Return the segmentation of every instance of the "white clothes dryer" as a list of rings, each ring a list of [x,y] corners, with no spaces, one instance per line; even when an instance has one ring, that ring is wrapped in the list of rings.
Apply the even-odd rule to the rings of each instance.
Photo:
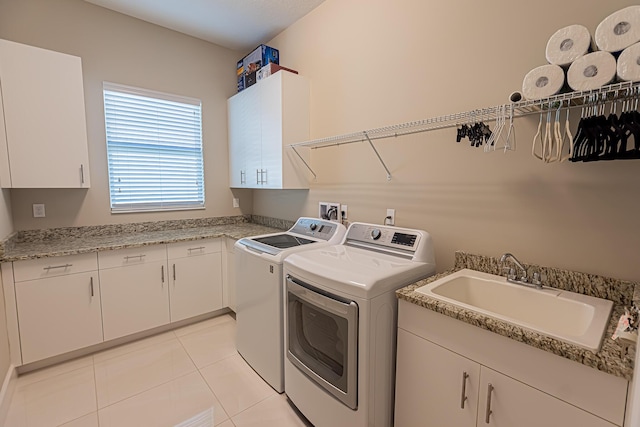
[[[250,237],[241,239],[235,243],[236,293],[236,343],[238,352],[255,371],[272,387],[279,393],[284,392],[284,378],[283,297],[283,261],[288,255],[320,246],[339,243],[347,230],[342,224],[319,219],[302,217],[298,219],[292,228],[285,232]]]
[[[435,259],[431,236],[424,231],[360,223],[352,223],[341,245],[328,246],[290,255],[283,263],[286,283],[285,338],[285,392],[294,405],[317,427],[348,427],[391,426],[393,422],[397,312],[396,290],[435,273]]]

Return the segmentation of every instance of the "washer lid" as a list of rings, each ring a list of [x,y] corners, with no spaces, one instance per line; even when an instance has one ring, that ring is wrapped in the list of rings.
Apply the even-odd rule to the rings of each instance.
[[[251,240],[271,246],[276,248],[283,249],[309,244],[315,242],[312,240],[296,236],[291,234],[284,233],[282,234],[277,234],[269,236],[261,237],[255,237]]]
[[[280,262],[288,255],[293,252],[303,250],[307,250],[318,244],[336,244],[342,241],[343,237],[346,232],[346,228],[341,224],[314,218],[300,217],[292,228],[285,232],[273,233],[262,235],[243,238],[236,242],[235,247],[242,249],[247,249],[260,256],[266,257],[273,262]]]
[[[313,249],[306,251],[292,254],[284,260],[285,272],[295,277],[340,294],[344,294],[368,299],[413,283],[435,273],[435,264],[414,261],[404,258],[360,248],[343,245],[336,245]]]

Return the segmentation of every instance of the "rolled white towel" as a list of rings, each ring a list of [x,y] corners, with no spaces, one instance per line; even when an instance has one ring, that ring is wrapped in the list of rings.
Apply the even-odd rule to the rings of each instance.
[[[599,50],[610,52],[618,52],[640,41],[640,6],[635,5],[624,8],[613,13],[604,19],[597,27],[595,33],[595,41]]]
[[[640,42],[634,44],[622,51],[617,61],[617,75],[620,80],[636,82],[640,80]]]
[[[546,48],[546,56],[547,60],[550,64],[554,64],[566,67],[576,60],[590,51],[592,46],[592,40],[591,35],[588,29],[582,25],[571,25],[560,29],[553,34],[548,41]]]
[[[616,73],[616,59],[611,53],[603,51],[599,51],[590,53],[578,59],[572,63],[567,73],[567,80],[569,85],[573,90],[578,91],[593,90],[610,83],[615,79]]]
[[[559,65],[549,64],[535,68],[528,73],[523,80],[522,91],[522,95],[529,100],[535,100],[549,97],[559,93],[563,88],[565,81],[565,74],[563,69]]]

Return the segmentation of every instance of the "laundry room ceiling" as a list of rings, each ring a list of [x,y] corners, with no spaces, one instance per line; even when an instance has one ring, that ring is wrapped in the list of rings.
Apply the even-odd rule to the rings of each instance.
[[[121,0],[84,0],[90,3],[214,43],[232,50],[249,51],[258,45],[266,42],[321,4],[325,0]]]

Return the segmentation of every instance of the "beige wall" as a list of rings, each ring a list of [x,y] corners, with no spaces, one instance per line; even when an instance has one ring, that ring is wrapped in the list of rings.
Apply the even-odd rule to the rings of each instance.
[[[11,190],[14,223],[17,230],[39,228],[234,215],[251,211],[251,191],[238,192],[242,210],[232,208],[232,193],[228,186],[228,158],[226,120],[226,99],[235,93],[235,62],[240,54],[227,49],[110,11],[80,0],[22,0],[0,2],[0,37],[19,42],[75,55],[82,57],[87,118],[92,187],[88,190]],[[102,91],[102,81],[107,81],[202,99],[203,117],[203,135],[205,162],[206,210],[147,214],[125,214],[111,215],[109,207],[109,200]],[[45,203],[47,218],[32,218],[32,203]]]
[[[434,236],[439,271],[452,267],[455,249],[495,256],[510,250],[523,261],[640,281],[639,257],[640,253],[640,169],[638,161],[544,164],[529,155],[538,115],[516,120],[517,152],[486,154],[465,144],[455,144],[455,128],[376,142],[394,177],[387,183],[385,172],[366,143],[313,150],[311,163],[319,177],[310,191],[254,191],[253,213],[292,219],[302,215],[317,215],[317,201],[334,201],[349,205],[349,220],[382,223],[387,208],[396,208],[396,225],[426,229]],[[616,10],[636,2],[619,0],[599,2],[541,0],[534,2],[455,0],[441,1],[389,0],[329,0],[269,43],[281,51],[281,64],[298,70],[312,81],[311,112],[312,137],[316,138],[352,132],[504,103],[511,92],[519,89],[524,76],[530,69],[545,63],[544,51],[548,38],[561,27],[580,22],[593,32],[602,19]],[[577,125],[577,113],[573,113],[573,126]]]

